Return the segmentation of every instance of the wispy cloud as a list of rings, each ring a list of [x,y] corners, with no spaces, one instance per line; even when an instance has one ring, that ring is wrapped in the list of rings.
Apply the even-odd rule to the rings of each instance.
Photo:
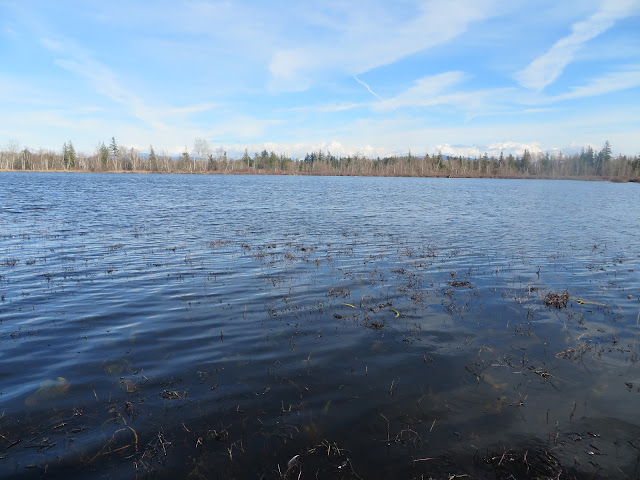
[[[637,12],[639,4],[638,0],[605,0],[598,11],[584,21],[578,22],[573,25],[570,34],[557,41],[549,50],[534,60],[525,68],[515,75],[515,79],[524,87],[537,90],[541,90],[555,81],[562,73],[567,65],[572,62],[577,52],[590,40],[598,36],[609,29],[619,20]]]
[[[35,86],[23,78],[15,78],[0,73],[0,102],[33,106],[39,105],[49,107],[56,105],[57,103],[53,97],[53,92],[40,86]]]
[[[156,119],[151,109],[136,95],[121,85],[117,75],[104,64],[92,58],[90,53],[73,42],[66,40],[47,38],[43,38],[40,43],[46,48],[60,57],[53,61],[56,65],[79,76],[88,80],[96,92],[127,108],[136,118],[156,128],[166,129],[166,125]]]
[[[493,0],[428,0],[420,3],[410,15],[398,13],[402,9],[382,2],[366,7],[358,2],[351,2],[332,12],[332,25],[335,30],[329,35],[321,37],[322,42],[312,42],[292,48],[283,48],[275,51],[269,66],[272,77],[272,87],[278,90],[304,90],[311,85],[313,77],[331,72],[339,72],[351,75],[367,72],[374,68],[391,64],[410,55],[448,42],[466,31],[472,23],[491,17],[493,13]]]
[[[168,108],[166,112],[173,114],[186,114],[199,113],[209,111],[220,107],[220,104],[214,103],[199,103],[201,104],[187,105],[189,106]]]
[[[358,102],[344,102],[340,103],[333,103],[302,106],[276,110],[279,112],[319,112],[323,113],[342,112],[358,108],[370,106],[370,103],[366,102],[356,103]]]
[[[394,97],[370,104],[373,109],[380,112],[409,108],[449,107],[453,111],[463,115],[466,123],[475,118],[507,112],[514,107],[512,98],[515,91],[513,87],[481,89],[464,89],[460,86],[471,77],[467,73],[460,71],[452,71],[421,78],[411,87]]]
[[[480,116],[493,114],[505,110],[505,99],[515,90],[511,87],[507,88],[476,90],[464,90],[459,88],[470,76],[463,71],[451,71],[423,77],[415,81],[413,85],[393,97],[384,99],[370,89],[367,84],[354,75],[355,79],[371,92],[378,99],[364,102],[347,102],[322,104],[290,108],[282,111],[318,112],[325,113],[339,112],[361,108],[367,109],[377,114],[383,114],[387,112],[404,109],[426,108],[440,106],[447,106],[464,113],[467,120]]]
[[[76,59],[62,59],[54,61],[57,65],[69,71],[89,79],[97,92],[105,96],[129,110],[131,114],[140,120],[156,128],[163,129],[168,129],[167,125],[156,118],[154,114],[153,109],[146,105],[144,101],[121,85],[116,76],[110,69],[98,62],[87,58],[78,58]]]
[[[600,77],[593,79],[585,85],[572,87],[568,93],[550,97],[549,101],[555,101],[570,100],[601,95],[605,94],[638,87],[640,86],[640,65],[635,65],[625,71],[611,72]]]
[[[113,70],[101,62],[94,59],[91,54],[71,41],[47,38],[43,38],[40,43],[60,57],[53,61],[56,65],[89,81],[95,91],[123,107],[134,117],[154,128],[167,131],[170,127],[167,122],[168,118],[175,115],[187,115],[204,112],[219,107],[216,103],[207,102],[179,107],[163,107],[150,105],[138,95],[122,85],[120,78]]]
[[[361,85],[365,87],[368,91],[370,93],[377,98],[380,99],[380,96],[372,90],[370,86],[366,83],[360,79],[355,75],[353,75],[353,78]]]
[[[465,73],[461,71],[453,71],[424,77],[416,81],[414,85],[398,95],[392,98],[383,101],[375,106],[382,110],[396,109],[402,107],[431,106],[437,104],[445,103],[453,98],[449,95],[444,97],[442,93],[449,92],[451,88],[461,83],[465,78]]]

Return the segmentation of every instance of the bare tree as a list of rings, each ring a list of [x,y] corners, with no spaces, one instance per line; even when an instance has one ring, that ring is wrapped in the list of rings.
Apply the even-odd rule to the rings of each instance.
[[[11,138],[8,142],[6,149],[6,155],[4,156],[5,164],[5,170],[13,170],[16,156],[19,150],[19,144],[17,140]]]
[[[208,143],[205,139],[199,138],[195,138],[193,152],[194,154],[192,159],[193,163],[193,170],[196,170],[195,165],[196,167],[196,160],[202,161],[210,152],[210,147]]]
[[[22,151],[20,155],[21,163],[21,170],[25,171],[27,167],[32,168],[30,167],[31,161],[31,153],[28,148],[29,147],[25,147]]]

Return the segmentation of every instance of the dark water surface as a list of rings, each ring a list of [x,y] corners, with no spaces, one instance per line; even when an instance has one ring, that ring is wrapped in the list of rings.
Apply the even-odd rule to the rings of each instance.
[[[430,478],[530,478],[638,478],[640,474],[640,189],[639,185],[559,181],[243,176],[205,176],[2,173],[0,181],[0,478]]]

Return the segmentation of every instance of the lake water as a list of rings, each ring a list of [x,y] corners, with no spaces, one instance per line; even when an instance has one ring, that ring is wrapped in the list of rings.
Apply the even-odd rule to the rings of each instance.
[[[483,478],[638,478],[640,456],[640,185],[597,182],[463,179],[261,176],[207,176],[2,173],[0,183],[0,478],[452,478],[452,474]]]

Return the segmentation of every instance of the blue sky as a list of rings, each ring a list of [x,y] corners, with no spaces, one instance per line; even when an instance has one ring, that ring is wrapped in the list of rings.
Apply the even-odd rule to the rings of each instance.
[[[157,152],[177,153],[192,149],[195,137],[207,140],[212,149],[222,147],[230,152],[273,150],[296,157],[319,148],[339,155],[354,154],[373,156],[397,153],[494,154],[529,150],[573,152],[588,144],[599,149],[609,139],[615,153],[640,154],[640,0],[495,1],[491,0],[303,1],[100,1],[0,0],[0,149],[11,143],[24,147],[60,149],[65,141],[72,140],[77,150],[88,153],[114,136],[119,144],[147,151],[151,144]]]

